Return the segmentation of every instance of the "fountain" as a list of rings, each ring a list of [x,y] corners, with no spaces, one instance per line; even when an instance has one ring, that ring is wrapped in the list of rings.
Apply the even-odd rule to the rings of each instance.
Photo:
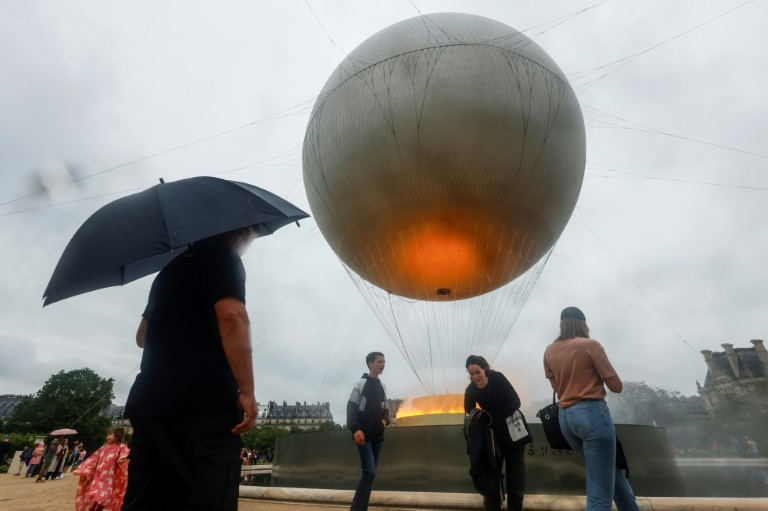
[[[463,431],[463,394],[422,397],[414,399],[400,409],[394,426],[387,428],[377,471],[375,488],[382,491],[476,493],[468,473],[469,463]],[[285,436],[278,439],[272,473],[272,486],[333,489],[354,489],[360,476],[359,457],[349,431],[313,432]],[[685,489],[664,429],[652,426],[616,425],[617,433],[622,442],[630,467],[630,481],[636,494],[650,497],[685,496]],[[555,494],[584,495],[585,471],[582,459],[574,452],[549,449],[540,423],[528,422],[533,440],[526,449],[526,492],[530,494]]]

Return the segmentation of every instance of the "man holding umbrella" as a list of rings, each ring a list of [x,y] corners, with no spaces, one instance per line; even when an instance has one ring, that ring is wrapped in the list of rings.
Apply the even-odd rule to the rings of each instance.
[[[245,272],[240,258],[255,238],[268,235],[309,215],[273,193],[246,183],[201,176],[160,184],[104,205],[83,223],[67,245],[44,292],[44,305],[107,287],[126,284],[158,271],[135,339],[143,351],[140,373],[130,391],[124,414],[134,426],[129,467],[129,479],[123,510],[180,509],[228,510],[237,508],[241,445],[239,435],[251,430],[257,413],[253,379],[249,322],[245,307]]]
[[[249,322],[245,306],[245,271],[240,259],[256,236],[255,228],[249,226],[198,241],[164,268],[154,281],[136,337],[138,346],[144,349],[140,372],[129,394],[125,414],[131,421],[134,431],[131,448],[128,483],[123,510],[178,509],[237,510],[241,444],[239,436],[253,428],[257,412],[254,390]]]

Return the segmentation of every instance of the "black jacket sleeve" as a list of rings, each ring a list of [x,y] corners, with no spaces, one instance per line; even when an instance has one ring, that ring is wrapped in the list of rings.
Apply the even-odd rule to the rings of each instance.
[[[504,398],[509,404],[512,408],[512,411],[518,410],[521,405],[521,401],[517,393],[514,388],[511,384],[502,373],[498,373],[499,385],[502,389],[502,394]]]
[[[468,414],[477,407],[477,398],[474,384],[470,383],[465,391],[464,398],[464,409],[466,414]]]

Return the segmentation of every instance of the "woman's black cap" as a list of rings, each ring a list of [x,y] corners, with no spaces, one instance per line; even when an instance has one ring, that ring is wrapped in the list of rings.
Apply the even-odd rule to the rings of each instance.
[[[566,307],[561,313],[561,320],[568,318],[573,318],[582,320],[586,321],[585,315],[581,310],[576,307]]]

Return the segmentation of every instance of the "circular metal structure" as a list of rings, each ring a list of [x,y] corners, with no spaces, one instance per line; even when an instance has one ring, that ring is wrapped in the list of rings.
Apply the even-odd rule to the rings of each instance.
[[[445,301],[459,300],[481,295],[505,285],[533,266],[554,245],[575,207],[583,178],[585,159],[585,131],[581,111],[574,92],[556,63],[532,40],[504,24],[477,15],[442,13],[408,19],[382,30],[359,45],[331,75],[316,102],[309,121],[303,147],[304,182],[311,210],[323,235],[344,264],[368,282],[391,293],[418,300]]]

